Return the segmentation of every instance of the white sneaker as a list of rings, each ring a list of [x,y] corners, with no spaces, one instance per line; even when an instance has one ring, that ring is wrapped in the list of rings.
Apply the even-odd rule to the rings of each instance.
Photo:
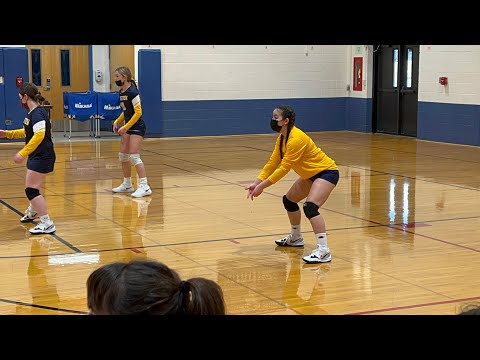
[[[140,197],[147,196],[152,194],[152,190],[151,189],[148,185],[140,184],[136,191],[130,195],[133,197],[140,198]]]
[[[131,202],[132,201],[138,204],[138,211],[137,215],[138,217],[142,216],[146,216],[148,212],[148,208],[152,199],[151,197],[146,197],[148,198],[131,198]]]
[[[297,239],[293,239],[293,238],[292,234],[289,234],[289,235],[281,239],[277,240],[275,240],[276,245],[281,246],[299,247],[303,247],[304,245],[304,241],[302,237],[301,237]]]
[[[47,223],[39,222],[34,228],[29,230],[30,233],[33,234],[50,234],[55,232],[56,230],[56,228],[53,222],[49,223],[51,224],[45,224]]]
[[[330,262],[332,258],[329,250],[325,251],[321,250],[319,245],[317,243],[317,246],[315,250],[313,250],[311,254],[307,256],[303,257],[303,259],[305,262],[310,264],[315,263],[321,263]]]
[[[33,220],[37,217],[37,213],[31,213],[28,209],[25,211],[25,215],[20,219],[20,222],[25,223],[29,222]]]
[[[134,190],[133,186],[132,185],[128,186],[126,184],[122,183],[121,185],[117,187],[112,189],[112,192],[118,193],[133,192]]]

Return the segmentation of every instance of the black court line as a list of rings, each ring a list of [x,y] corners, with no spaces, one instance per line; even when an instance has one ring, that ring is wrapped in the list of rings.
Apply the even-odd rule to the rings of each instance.
[[[114,159],[118,160],[118,156],[113,156],[109,157],[96,158],[80,159],[60,161],[56,161],[56,165],[61,164],[69,164],[73,162],[85,162],[89,161],[93,163],[98,162],[103,160]],[[12,167],[0,167],[0,170],[23,170],[25,166],[19,165]],[[150,150],[142,150],[147,151],[152,153],[154,155],[144,154],[147,156],[160,155],[174,158],[169,155],[154,152]],[[98,166],[92,166],[87,169],[105,169],[104,167]],[[77,168],[62,167],[61,170],[77,170]],[[177,160],[188,161],[189,160],[177,159]],[[154,165],[164,165],[163,163]],[[198,164],[198,165],[207,166],[207,165]],[[221,169],[216,169],[219,170],[226,171]],[[191,153],[184,153],[187,154],[193,154]],[[15,174],[19,176],[19,174]],[[121,167],[118,168],[121,169]],[[235,151],[230,151],[233,152]]]
[[[175,151],[175,155],[190,154],[204,154],[215,153],[213,154],[232,152],[237,153],[240,151],[238,150],[223,150],[222,148],[218,148],[217,151],[212,151],[214,150],[208,151],[204,151],[184,152],[179,152]],[[167,156],[169,155],[161,152],[159,152],[158,155],[163,155]],[[148,150],[144,149],[143,151],[146,151],[153,152],[152,150]],[[235,146],[233,147],[238,147],[240,148],[242,146]],[[256,151],[253,149],[251,150],[247,150],[250,151]]]
[[[72,255],[72,253],[57,253],[51,254],[53,253],[49,253],[47,254],[27,255],[22,255],[4,256],[0,256],[0,259],[15,259],[32,258],[51,257],[59,256]]]
[[[226,146],[222,146],[208,147],[210,146],[198,147],[190,146],[186,149],[185,146],[180,145],[178,148],[167,148],[160,150],[163,151],[172,151],[176,152],[177,150],[210,150],[220,152],[218,151],[223,152],[224,147]],[[162,144],[162,140],[163,141],[170,139],[173,139],[173,138],[156,138],[160,141],[156,142],[151,142],[150,140],[150,143]],[[243,147],[240,145],[234,145],[228,144],[226,145],[230,145],[233,147]],[[229,151],[237,151],[235,150],[226,150]],[[192,140],[192,137],[187,138]],[[163,143],[164,146],[167,143]],[[175,138],[174,139],[178,139],[179,138]],[[202,137],[201,135],[200,138]]]
[[[226,152],[238,152],[242,149],[230,150],[232,149],[225,150],[221,147],[215,148],[198,148],[198,151],[191,147],[185,148],[183,147],[178,149],[154,149],[156,150],[144,149],[142,147],[142,151],[145,151],[158,153],[158,155],[169,155],[170,153],[177,154],[189,154],[212,153],[217,153],[215,154]],[[233,145],[229,147],[238,148],[242,148],[242,146]]]
[[[55,234],[47,234],[54,238],[58,241],[65,245],[77,253],[82,253],[82,251],[77,248],[59,236]],[[4,201],[5,200],[0,199],[0,203],[2,204],[17,214],[18,214],[21,218],[24,214],[15,208]],[[30,222],[36,225],[38,223],[34,221]],[[31,236],[35,236],[33,233]]]
[[[430,157],[434,157],[444,159],[466,162],[480,164],[480,162],[471,160],[467,160],[461,159],[442,156],[436,155],[427,154],[423,153],[413,152],[402,150],[393,149],[381,147],[355,143],[355,144],[350,143],[336,140],[330,140],[330,139],[327,141],[335,143],[351,145],[358,146],[375,149],[391,151],[391,152],[400,153],[404,153],[417,155]],[[423,141],[420,139],[415,139],[421,141]],[[455,145],[453,144],[448,144],[451,145]],[[455,144],[458,145],[460,144]]]
[[[276,234],[267,234],[237,237],[214,239],[200,240],[196,241],[184,242],[170,243],[151,245],[128,247],[104,249],[83,252],[84,254],[106,252],[127,250],[138,249],[144,249],[164,247],[170,247],[180,245],[188,245],[204,243],[222,242],[225,241],[241,240],[258,238],[271,236],[274,237],[285,236],[285,233],[280,233]],[[55,254],[26,255],[0,256],[0,260],[3,259],[16,259],[38,257],[43,257],[47,256],[52,257],[58,256],[71,255],[71,253],[57,253]],[[364,225],[366,226],[351,227],[328,229],[329,232],[345,230],[368,228],[381,227],[383,225]],[[306,234],[313,233],[312,229],[311,231],[304,231],[301,233]],[[143,237],[150,241],[155,241],[145,236]]]
[[[225,172],[230,173],[229,171],[222,169],[214,167],[207,165],[201,164],[193,161],[181,159],[170,155],[162,154],[156,152],[151,150],[145,150],[150,152],[153,154],[168,157],[177,160],[185,162],[194,164],[196,165],[205,167],[221,171]]]
[[[451,221],[462,220],[475,219],[480,218],[480,215],[476,216],[472,216],[453,218],[442,219],[432,220],[427,220],[417,221],[413,222],[413,224],[418,223],[423,223],[438,222]],[[402,226],[407,224],[401,223],[394,223],[390,225],[393,225]]]
[[[161,187],[149,186],[154,190],[176,189],[187,188],[215,187],[218,186],[230,186],[235,184],[233,183],[226,183],[222,184],[215,184],[193,185],[177,185]],[[47,190],[52,193],[45,194],[50,197],[63,196],[83,195],[100,194],[110,194],[110,189],[105,189],[105,191],[76,192],[74,193],[55,193],[53,190],[49,189]],[[96,181],[98,180],[81,179],[79,180],[75,180],[65,181],[61,183],[65,183],[76,182],[74,183],[83,182]],[[9,196],[2,198],[11,200],[14,199],[24,199],[24,196],[15,196],[7,197]],[[295,182],[297,179],[283,179],[284,182]],[[367,176],[388,176],[384,174],[372,174],[370,175],[364,175]],[[342,179],[350,178],[352,176],[342,176]],[[155,176],[150,176],[151,179],[155,179]],[[109,178],[107,179],[99,179],[102,180],[110,180]],[[166,166],[171,166],[169,165],[163,164]],[[236,185],[238,185],[239,183],[237,181]],[[223,181],[222,179],[218,181]],[[240,184],[241,185],[246,185],[244,184]]]
[[[374,149],[385,150],[393,152],[405,153],[423,156],[432,157],[457,161],[468,162],[473,163],[480,164],[480,162],[471,160],[466,160],[455,158],[441,156],[422,153],[416,152],[408,152],[410,151],[392,149],[358,143],[353,144],[348,142],[341,141],[329,139],[327,142],[350,145],[359,146],[366,148],[370,148]],[[247,146],[242,146],[244,147],[264,151],[270,152],[270,150],[265,150]],[[447,144],[450,145],[461,145],[459,144]],[[415,140],[422,141],[421,139],[417,139]]]
[[[118,159],[118,157],[113,156],[111,157],[103,157],[100,159],[96,158],[86,159],[77,159],[73,160],[57,161],[56,160],[55,165],[61,164],[65,164],[74,162],[78,162],[93,161],[91,162],[110,159]],[[26,168],[20,164],[20,165],[12,167],[0,167],[0,170],[18,170]],[[75,170],[75,168],[69,168],[66,167],[61,169],[71,170]],[[92,167],[92,169],[103,169],[103,167]]]
[[[415,177],[399,174],[392,173],[376,170],[365,168],[360,166],[348,165],[344,165],[340,163],[337,162],[337,165],[345,166],[347,167],[361,169],[366,171],[375,172],[383,175],[387,175],[407,178],[425,182],[439,184],[441,185],[455,187],[463,189],[476,191],[480,191],[480,189],[463,186],[459,185],[449,184],[444,183],[425,179]],[[248,146],[244,146],[251,149],[255,149],[260,151],[269,152],[271,152],[267,150],[261,149]]]
[[[207,175],[190,170],[181,168],[173,165],[167,164],[163,164],[169,167],[173,168],[186,172],[194,174],[212,179],[223,182],[227,184],[235,185],[240,186],[245,186],[238,183],[220,179],[216,178],[212,176]]]
[[[454,187],[467,190],[480,191],[480,189],[476,188],[473,188],[465,186],[452,184],[445,183],[424,179],[411,176],[392,173],[377,170],[367,169],[359,166],[347,165],[343,165],[345,166],[353,168],[357,168],[359,169],[373,171],[371,172],[376,172],[381,174],[393,176],[402,177],[419,181],[438,184],[446,186]]]
[[[77,314],[88,314],[88,312],[82,311],[73,310],[61,308],[47,306],[29,303],[5,299],[0,298],[0,302],[8,303],[10,304],[26,306],[43,309],[50,310],[58,311]]]
[[[202,187],[221,186],[231,185],[229,184],[205,184],[203,185],[175,185],[162,187],[149,186],[155,190],[167,189],[188,188]],[[94,180],[92,179],[76,179],[62,181],[61,184],[76,183],[83,183],[85,184],[91,182],[93,183],[99,180],[104,181],[111,180],[111,178],[98,178]],[[97,194],[104,193],[101,191],[84,192],[66,193],[62,194],[56,193],[50,189],[46,189],[51,193],[47,194],[48,196],[71,195],[91,194],[95,193]],[[3,199],[15,199],[24,198],[24,196],[16,196],[8,197],[8,196]],[[370,174],[364,175],[369,177],[378,176],[389,176],[384,174]],[[157,177],[163,178],[160,176],[152,175],[148,177],[154,182]],[[282,179],[283,182],[294,182],[298,179]],[[350,176],[344,175],[340,178],[345,179],[349,179],[355,176]],[[252,180],[248,180],[249,184]],[[110,189],[106,189],[106,191],[110,191]],[[51,184],[55,186],[55,183]],[[247,182],[245,180],[245,185]]]
[[[247,236],[216,239],[211,239],[187,242],[169,243],[164,244],[140,246],[124,248],[108,249],[101,249],[94,252],[103,252],[134,249],[164,247],[168,246],[170,247],[180,245],[188,245],[204,243],[208,243],[228,241],[237,240],[242,240],[266,237],[273,236],[271,237],[285,236],[285,233],[279,233],[275,234],[267,234]],[[329,229],[328,232],[355,229],[370,228],[377,227],[381,227],[385,225],[367,225],[365,226],[352,227]],[[313,233],[312,229],[311,231],[302,231],[302,234],[306,234]],[[1,259],[10,257],[0,257]]]
[[[227,186],[231,186],[231,184],[208,184],[206,185],[192,185],[178,186],[160,187],[156,187],[150,186],[154,190],[174,189],[189,188],[204,187]],[[83,195],[100,194],[111,195],[111,190],[109,189],[105,189],[105,191],[80,192],[59,194],[58,193],[48,194],[47,193],[48,197],[64,196]],[[4,199],[24,199],[24,196],[18,196],[16,197],[4,197]]]

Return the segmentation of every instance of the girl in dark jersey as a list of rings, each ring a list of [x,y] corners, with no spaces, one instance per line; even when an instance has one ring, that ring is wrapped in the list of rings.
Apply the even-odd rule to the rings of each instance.
[[[27,163],[26,184],[25,192],[30,204],[20,222],[29,222],[39,217],[40,221],[34,228],[29,230],[31,234],[51,234],[57,230],[53,222],[49,217],[46,200],[39,192],[42,187],[47,173],[53,172],[56,157],[51,135],[51,123],[47,111],[39,104],[45,100],[33,83],[24,83],[18,90],[19,92],[20,104],[29,111],[23,122],[23,128],[15,130],[0,130],[0,138],[6,138],[10,139],[25,138],[25,145],[14,157],[15,163],[20,164],[28,157]]]
[[[140,152],[146,130],[145,124],[142,118],[142,110],[139,92],[131,73],[130,69],[126,67],[120,67],[115,70],[114,76],[116,85],[121,87],[120,92],[120,100],[123,111],[121,115],[116,119],[113,125],[113,131],[121,136],[121,142],[119,155],[119,159],[122,164],[124,179],[121,185],[111,190],[116,193],[133,193],[130,195],[137,198],[153,194],[148,184],[144,165],[140,157]],[[135,166],[139,179],[138,189],[134,191],[131,178],[131,163]]]

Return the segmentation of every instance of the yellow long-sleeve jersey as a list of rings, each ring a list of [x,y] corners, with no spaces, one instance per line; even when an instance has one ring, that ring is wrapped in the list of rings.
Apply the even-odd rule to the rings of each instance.
[[[120,97],[121,105],[124,110],[114,122],[117,125],[122,126],[124,122],[126,122],[124,126],[127,130],[131,129],[135,124],[143,121],[142,116],[142,109],[140,97],[138,89],[132,85],[124,92],[120,92]]]
[[[41,158],[51,158],[55,157],[53,144],[51,136],[51,123],[48,114],[44,108],[40,106],[38,106],[29,112],[23,123],[24,127],[20,129],[6,131],[6,137],[9,139],[25,138],[25,145],[19,152],[20,155],[25,158],[28,156],[32,158],[36,157]]]
[[[325,170],[339,170],[334,160],[327,156],[314,142],[310,137],[301,130],[294,126],[291,131],[285,145],[285,138],[282,145],[283,159],[280,155],[280,142],[281,136],[278,137],[273,151],[269,160],[260,173],[258,177],[261,181],[268,179],[273,184],[277,182],[287,174],[292,168],[302,179],[307,179]]]

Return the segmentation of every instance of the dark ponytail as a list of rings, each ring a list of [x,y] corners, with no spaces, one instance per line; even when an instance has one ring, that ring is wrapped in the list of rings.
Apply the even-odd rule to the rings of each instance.
[[[41,94],[40,92],[39,92],[35,95],[34,100],[37,102],[41,104],[45,101],[45,99]]]
[[[223,293],[219,285],[213,281],[205,278],[193,278],[183,283],[188,284],[188,288],[190,292],[188,300],[184,303],[186,307],[184,309],[187,315],[225,315],[225,307]]]
[[[283,119],[288,118],[289,118],[289,121],[286,136],[285,142],[285,146],[286,146],[291,130],[295,124],[296,116],[295,112],[294,112],[293,108],[287,105],[282,105],[276,108],[276,109],[280,110]],[[280,158],[283,159],[283,155],[284,155],[282,151],[284,138],[281,134],[280,141]],[[285,151],[286,153],[286,148]]]

